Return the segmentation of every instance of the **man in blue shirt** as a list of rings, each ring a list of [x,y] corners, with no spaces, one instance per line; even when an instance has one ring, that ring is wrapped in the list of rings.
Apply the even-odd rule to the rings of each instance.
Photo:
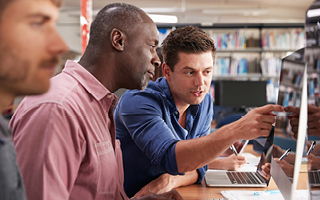
[[[270,112],[283,110],[282,106],[270,105],[255,109],[239,120],[210,134],[210,129],[213,112],[213,97],[208,93],[211,83],[215,49],[212,39],[202,30],[195,27],[189,26],[173,30],[162,43],[162,52],[164,60],[162,67],[164,77],[160,78],[155,82],[150,82],[145,91],[129,90],[123,95],[116,108],[115,115],[117,138],[121,140],[121,146],[123,154],[124,170],[124,187],[128,197],[145,195],[151,192],[164,192],[180,186],[201,182],[207,169],[207,164],[211,162],[235,142],[240,139],[249,139],[268,135],[274,121],[274,115]]]

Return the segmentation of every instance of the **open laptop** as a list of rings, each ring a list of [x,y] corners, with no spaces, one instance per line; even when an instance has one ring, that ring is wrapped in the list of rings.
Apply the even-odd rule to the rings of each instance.
[[[208,170],[205,176],[206,185],[210,187],[263,187],[267,187],[270,181],[270,177],[265,177],[262,172],[261,166],[267,163],[267,156],[269,148],[271,147],[273,143],[274,129],[272,129],[269,135],[265,140],[265,144],[261,155],[260,160],[256,168],[256,171],[224,171],[212,170]]]

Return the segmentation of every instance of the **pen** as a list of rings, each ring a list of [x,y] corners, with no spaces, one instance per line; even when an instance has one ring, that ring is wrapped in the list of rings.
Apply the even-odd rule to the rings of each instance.
[[[279,159],[280,160],[284,159],[291,151],[291,148],[288,148]]]
[[[317,141],[313,141],[308,151],[307,150],[307,154],[308,156],[315,147],[316,143],[316,142]]]
[[[238,154],[233,144],[230,146],[230,148],[237,157]]]

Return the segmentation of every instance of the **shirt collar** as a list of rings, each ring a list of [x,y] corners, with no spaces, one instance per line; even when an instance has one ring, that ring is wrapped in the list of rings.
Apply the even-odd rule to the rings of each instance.
[[[79,83],[95,98],[95,99],[99,101],[103,98],[107,96],[110,100],[110,94],[113,100],[115,97],[117,100],[117,97],[112,93],[104,86],[89,72],[83,67],[79,64],[73,61],[69,60],[66,63],[65,67],[62,72],[66,73],[70,75],[80,82]]]

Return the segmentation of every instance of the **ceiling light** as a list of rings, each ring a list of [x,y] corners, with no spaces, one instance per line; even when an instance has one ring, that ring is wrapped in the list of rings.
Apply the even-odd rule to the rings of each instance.
[[[311,9],[313,10],[308,10],[307,12],[307,16],[308,18],[312,18],[315,17],[320,16],[320,9]]]
[[[151,19],[156,23],[177,23],[178,21],[178,20],[177,16],[169,15],[160,15],[152,14],[148,14]]]

